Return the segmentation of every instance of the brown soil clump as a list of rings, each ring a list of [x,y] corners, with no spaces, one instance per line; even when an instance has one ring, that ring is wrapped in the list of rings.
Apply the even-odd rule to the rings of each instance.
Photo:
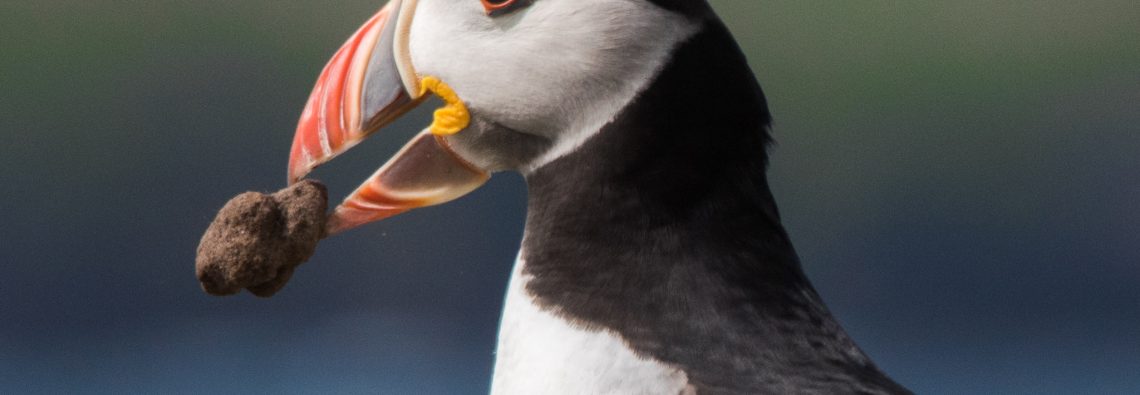
[[[230,200],[219,212],[205,233],[197,250],[196,274],[204,290],[212,295],[232,295],[244,288],[260,297],[270,297],[285,286],[296,267],[308,260],[314,252],[317,244],[325,235],[327,203],[327,189],[317,181],[305,180],[270,195],[254,192],[243,193]]]

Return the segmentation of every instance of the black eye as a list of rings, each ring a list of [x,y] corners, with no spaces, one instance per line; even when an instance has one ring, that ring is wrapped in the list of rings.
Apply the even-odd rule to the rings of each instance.
[[[481,0],[482,3],[488,15],[494,16],[503,14],[514,10],[529,3],[531,0]]]

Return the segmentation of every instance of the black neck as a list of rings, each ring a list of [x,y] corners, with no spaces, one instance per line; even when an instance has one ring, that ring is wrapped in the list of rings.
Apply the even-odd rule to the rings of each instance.
[[[840,380],[869,389],[899,389],[876,369],[835,323],[802,273],[796,254],[782,226],[766,178],[769,113],[763,94],[731,36],[718,21],[709,21],[703,30],[680,47],[650,87],[609,124],[577,150],[528,174],[529,208],[524,246],[527,274],[534,276],[526,288],[545,308],[584,325],[609,329],[621,334],[637,352],[683,368],[700,393],[763,391],[802,387],[817,379]],[[772,382],[794,387],[772,387]]]

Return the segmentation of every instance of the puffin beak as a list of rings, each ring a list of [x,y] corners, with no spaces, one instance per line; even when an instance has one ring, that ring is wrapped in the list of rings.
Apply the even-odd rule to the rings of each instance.
[[[314,168],[350,148],[424,101],[429,91],[443,98],[446,106],[436,111],[432,125],[414,138],[334,210],[328,222],[326,233],[331,235],[412,209],[447,202],[476,189],[490,177],[487,172],[469,163],[450,149],[444,136],[462,131],[469,123],[469,114],[463,102],[445,83],[434,77],[421,77],[415,72],[407,46],[409,29],[417,0],[393,0],[365,23],[337,52],[323,70],[301,116],[294,138],[289,162],[288,177],[290,185],[299,181]]]

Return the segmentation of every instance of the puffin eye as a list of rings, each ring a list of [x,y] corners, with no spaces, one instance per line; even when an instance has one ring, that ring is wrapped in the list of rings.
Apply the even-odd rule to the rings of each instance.
[[[515,10],[530,3],[530,0],[481,0],[482,3],[488,15],[493,16],[501,15]]]

